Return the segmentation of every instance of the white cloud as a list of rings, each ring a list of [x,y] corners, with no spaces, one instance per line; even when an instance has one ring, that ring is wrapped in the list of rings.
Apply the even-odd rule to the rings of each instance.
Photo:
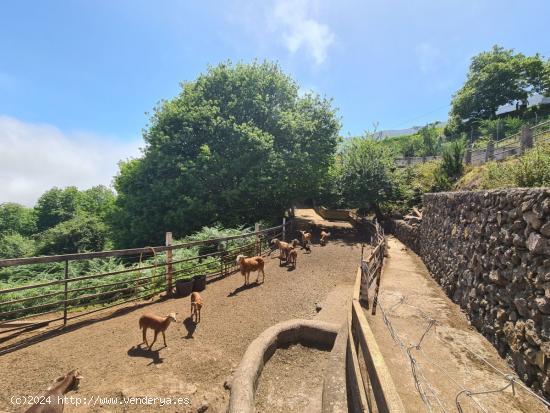
[[[84,189],[101,184],[109,186],[118,169],[117,164],[120,160],[140,155],[139,147],[144,144],[141,139],[125,143],[111,137],[104,137],[88,133],[66,133],[51,125],[29,123],[4,115],[0,115],[0,181],[2,185],[0,192],[0,202],[16,202],[32,206],[43,192],[54,186],[63,187],[71,185]]]
[[[228,20],[234,24],[237,24],[248,32],[251,40],[255,42],[263,52],[272,51],[274,44],[281,46],[293,56],[301,52],[306,55],[317,65],[324,63],[328,56],[328,49],[336,42],[336,37],[328,25],[321,22],[319,18],[319,0],[273,0],[257,2],[251,2],[243,0],[235,0],[233,6],[225,12]],[[235,47],[239,47],[240,43],[235,43]]]
[[[281,32],[284,43],[288,51],[294,54],[302,49],[308,52],[314,60],[316,64],[321,64],[326,60],[328,48],[335,42],[335,35],[327,25],[320,22],[311,16],[315,8],[315,4],[310,0],[276,0],[270,15],[274,20],[273,25],[276,31]]]

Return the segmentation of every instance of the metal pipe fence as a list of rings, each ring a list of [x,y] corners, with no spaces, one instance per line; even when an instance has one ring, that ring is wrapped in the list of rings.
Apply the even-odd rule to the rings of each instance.
[[[526,149],[532,147],[534,143],[542,143],[550,141],[550,121],[544,121],[528,128],[531,134],[531,142],[522,142],[524,132],[521,131],[512,135],[503,137],[497,140],[487,141],[483,142],[478,146],[469,148],[471,154],[469,158],[465,155],[465,162],[478,166],[488,161],[495,160],[501,160],[511,156],[519,155]],[[396,166],[401,167],[405,167],[442,159],[440,155],[435,156],[415,157],[400,157],[395,159]]]
[[[108,308],[138,300],[150,298],[164,291],[170,296],[174,290],[173,279],[190,279],[197,276],[206,276],[207,280],[226,276],[237,270],[236,256],[241,253],[248,255],[265,254],[269,252],[269,240],[283,236],[286,224],[284,220],[282,225],[260,230],[258,225],[255,230],[237,235],[171,245],[171,233],[167,238],[168,245],[97,252],[0,260],[0,268],[4,271],[15,271],[39,265],[54,266],[53,271],[49,268],[43,272],[49,278],[40,282],[28,283],[23,279],[22,284],[0,289],[0,334],[43,326],[56,321],[63,321],[64,325],[70,320]],[[90,263],[113,258],[117,260],[115,270],[92,273],[89,269],[81,273],[71,274],[71,263],[79,262]],[[200,254],[201,248],[211,248],[211,252]]]

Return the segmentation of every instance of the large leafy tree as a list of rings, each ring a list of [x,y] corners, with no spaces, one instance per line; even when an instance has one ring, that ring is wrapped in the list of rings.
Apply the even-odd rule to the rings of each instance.
[[[45,192],[38,200],[35,209],[37,220],[37,228],[39,232],[43,231],[52,227],[75,216],[78,209],[79,197],[79,192],[76,187],[72,186],[62,189],[55,187]]]
[[[45,192],[39,199],[34,209],[36,214],[38,231],[42,232],[59,224],[73,218],[78,214],[97,217],[102,220],[107,219],[113,210],[115,201],[115,195],[112,190],[102,185],[98,185],[87,190],[79,191],[75,186],[70,186],[63,189],[55,187]]]
[[[275,64],[267,63],[237,64],[224,63],[212,68],[192,82],[185,83],[180,94],[174,99],[162,102],[156,109],[144,137],[146,144],[143,158],[122,163],[114,184],[118,193],[116,213],[113,220],[120,245],[134,245],[160,241],[164,231],[170,230],[180,235],[216,222],[233,226],[281,215],[294,199],[314,196],[326,177],[338,140],[339,122],[330,101],[311,94],[300,95],[298,85]]]
[[[339,179],[343,198],[349,207],[374,211],[379,219],[382,219],[382,213],[384,206],[401,198],[403,189],[401,177],[394,164],[391,148],[367,137],[352,138],[344,145],[341,155],[341,163],[339,167]]]
[[[495,113],[499,106],[517,101],[525,102],[529,95],[535,92],[547,94],[550,89],[550,63],[537,54],[533,56],[526,56],[511,49],[505,49],[496,45],[489,51],[480,53],[472,58],[466,82],[453,96],[450,117],[450,122],[446,133],[459,132],[463,129],[465,121],[476,119],[489,119],[495,117]]]

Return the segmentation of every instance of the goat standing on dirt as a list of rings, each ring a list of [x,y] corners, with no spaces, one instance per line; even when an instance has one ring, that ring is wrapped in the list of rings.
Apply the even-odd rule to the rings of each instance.
[[[196,323],[200,322],[201,309],[203,305],[203,303],[202,298],[198,292],[193,292],[191,295],[191,319],[193,319],[193,315],[195,317],[195,321]]]
[[[264,260],[261,256],[247,257],[243,255],[238,255],[236,259],[237,263],[240,267],[241,274],[245,277],[245,286],[249,286],[249,277],[251,271],[257,271],[257,278],[256,283],[259,279],[260,270],[262,274],[262,284],[265,280],[264,265]]]
[[[280,254],[279,255],[280,265],[283,260],[288,262],[288,254],[290,251],[291,247],[288,243],[278,240],[280,239],[275,238],[271,240],[271,244],[276,246],[279,250]]]
[[[158,333],[161,332],[163,337],[164,342],[164,346],[167,347],[165,336],[165,332],[168,327],[172,321],[177,323],[176,317],[176,313],[173,312],[168,315],[164,317],[162,317],[150,314],[146,314],[140,317],[139,322],[139,326],[143,331],[143,341],[147,346],[150,351],[157,338]],[[149,346],[146,336],[146,332],[148,328],[154,329],[154,337],[153,342]]]
[[[297,251],[295,248],[291,248],[290,252],[288,254],[288,259],[287,263],[293,267],[291,268],[296,268],[297,256]]]
[[[75,369],[63,376],[58,377],[54,382],[39,399],[39,404],[32,405],[25,413],[61,413],[64,409],[63,398],[66,393],[77,388],[80,380],[83,378],[80,374],[78,370]]]
[[[323,230],[322,229],[320,236],[320,243],[322,246],[326,245],[328,238],[331,234],[330,232],[326,232]]]
[[[309,253],[311,250],[308,243],[310,243],[312,238],[312,234],[308,232],[301,230],[300,232],[302,236],[302,249],[306,249]]]

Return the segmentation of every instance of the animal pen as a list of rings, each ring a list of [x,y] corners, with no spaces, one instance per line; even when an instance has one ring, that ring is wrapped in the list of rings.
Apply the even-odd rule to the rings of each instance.
[[[257,224],[255,229],[236,235],[213,239],[172,244],[172,233],[166,233],[166,245],[96,252],[0,260],[0,281],[9,273],[18,277],[17,284],[0,290],[0,342],[7,340],[6,333],[18,334],[23,331],[42,327],[55,322],[62,322],[64,326],[70,321],[105,309],[134,301],[151,298],[163,292],[168,296],[174,294],[174,281],[179,279],[190,280],[198,276],[206,277],[207,281],[225,277],[238,269],[235,261],[237,254],[254,255],[265,255],[269,250],[269,240],[278,237],[284,238],[288,224],[283,220],[284,224],[261,230]],[[32,283],[29,274],[35,275],[40,270],[41,282]],[[32,273],[27,270],[33,267]]]

